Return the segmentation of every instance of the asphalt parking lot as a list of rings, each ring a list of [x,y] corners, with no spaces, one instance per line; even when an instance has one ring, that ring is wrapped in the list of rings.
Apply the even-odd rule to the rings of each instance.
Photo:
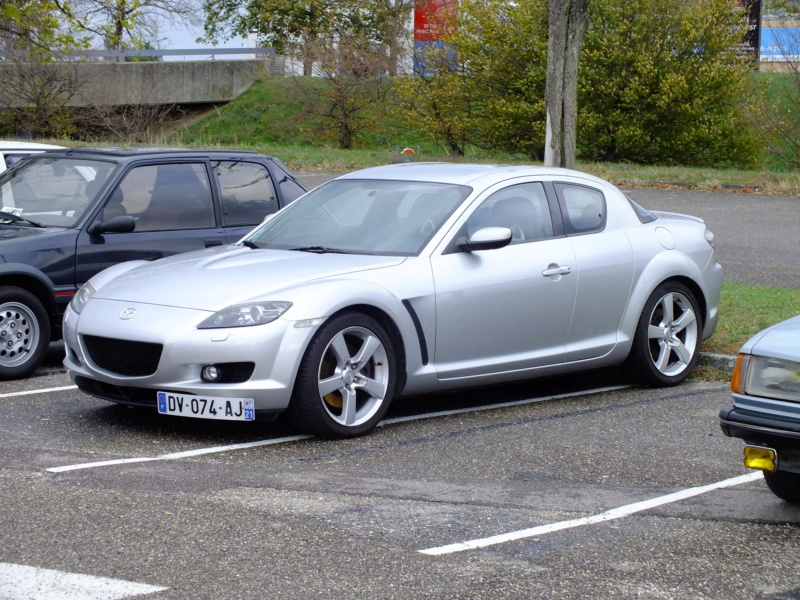
[[[629,386],[614,370],[398,401],[381,427],[366,437],[340,442],[298,436],[284,423],[228,423],[168,417],[106,403],[78,393],[60,367],[60,344],[54,344],[45,365],[26,381],[0,382],[0,600],[109,599],[417,598],[770,599],[800,599],[800,510],[773,497],[758,475],[741,466],[741,442],[722,436],[716,416],[731,394],[725,382],[691,381],[675,388],[656,390]],[[770,199],[741,195],[698,195],[688,192],[633,190],[631,195],[648,207],[702,215],[718,236],[721,260],[732,280],[798,287],[796,199]]]

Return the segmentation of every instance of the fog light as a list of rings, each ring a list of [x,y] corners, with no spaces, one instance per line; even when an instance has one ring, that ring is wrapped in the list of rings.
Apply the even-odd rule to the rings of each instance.
[[[201,377],[203,381],[210,383],[214,383],[218,382],[222,379],[223,371],[215,365],[207,365],[202,368],[201,373]]]
[[[776,471],[778,459],[775,449],[755,446],[745,446],[744,451],[744,465],[749,468],[765,471]]]

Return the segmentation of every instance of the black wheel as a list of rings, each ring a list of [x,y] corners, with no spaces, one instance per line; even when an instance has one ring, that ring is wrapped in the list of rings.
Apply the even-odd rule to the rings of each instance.
[[[702,334],[702,321],[696,299],[688,287],[678,282],[666,282],[658,287],[650,296],[639,319],[630,353],[625,366],[632,378],[641,383],[661,387],[677,385],[688,377],[698,360]]]
[[[394,394],[396,375],[396,359],[390,336],[376,320],[362,313],[348,312],[334,317],[322,326],[310,343],[300,365],[287,415],[294,425],[306,432],[329,438],[346,438],[362,435],[374,428],[387,411]]]
[[[782,471],[774,471],[772,472],[764,471],[764,478],[770,490],[778,497],[787,502],[794,503],[800,503],[800,474],[792,472]]]
[[[25,377],[37,368],[43,360],[50,341],[50,324],[47,312],[42,304],[32,293],[20,288],[3,285],[0,289],[0,379],[12,379]]]

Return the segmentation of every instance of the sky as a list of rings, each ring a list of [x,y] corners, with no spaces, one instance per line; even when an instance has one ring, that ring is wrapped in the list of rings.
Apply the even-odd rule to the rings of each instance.
[[[256,44],[251,40],[248,40],[238,37],[228,40],[215,46],[207,44],[198,44],[195,40],[204,34],[202,26],[193,27],[186,25],[182,25],[175,28],[163,31],[161,36],[162,40],[161,45],[161,49],[187,49],[210,48],[235,48],[252,47]],[[183,57],[165,57],[165,60],[183,60]],[[239,55],[230,55],[224,57],[229,59],[234,58],[239,58]],[[199,60],[204,57],[192,56],[192,60]]]

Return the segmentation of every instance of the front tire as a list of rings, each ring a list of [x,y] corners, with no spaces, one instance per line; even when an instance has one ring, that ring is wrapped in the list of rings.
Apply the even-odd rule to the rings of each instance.
[[[641,383],[657,387],[676,386],[688,377],[698,360],[702,333],[702,320],[697,302],[691,290],[684,284],[677,282],[665,282],[655,289],[646,303],[638,323],[630,353],[625,366],[631,377]]]
[[[15,379],[25,377],[35,370],[43,361],[50,341],[50,323],[47,311],[35,295],[25,289],[3,285],[0,289],[0,379]]]
[[[378,321],[362,313],[346,312],[332,318],[321,327],[310,343],[300,365],[287,415],[291,422],[302,431],[326,438],[346,438],[359,436],[371,431],[384,416],[392,400],[395,389],[397,363],[391,338]]]
[[[790,503],[800,503],[800,474],[786,471],[774,471],[772,472],[764,471],[764,479],[772,493],[783,500]]]

